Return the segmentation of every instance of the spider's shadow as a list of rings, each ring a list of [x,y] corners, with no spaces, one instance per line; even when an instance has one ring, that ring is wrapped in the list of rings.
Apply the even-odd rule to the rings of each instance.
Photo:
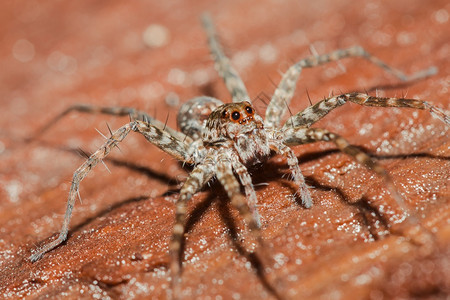
[[[233,245],[240,255],[246,258],[250,263],[263,287],[273,296],[277,299],[282,299],[282,298],[275,288],[269,281],[265,274],[263,260],[256,252],[250,252],[240,243],[238,234],[239,230],[230,210],[229,201],[220,183],[213,181],[211,184],[210,189],[214,191],[218,191],[218,193],[214,193],[210,192],[205,200],[195,206],[195,207],[188,217],[186,223],[184,232],[187,233],[192,230],[196,223],[198,223],[209,207],[217,200],[218,206],[218,211],[220,216],[227,228]],[[181,248],[179,261],[181,262],[181,259],[185,250],[185,239],[182,239]]]
[[[333,186],[321,184],[321,183],[311,177],[305,177],[307,184],[317,190],[327,192],[331,192],[337,194],[341,202],[343,202],[347,205],[356,207],[359,212],[355,218],[360,217],[363,224],[368,230],[374,240],[379,240],[379,235],[375,229],[375,225],[378,220],[381,228],[388,229],[389,227],[389,223],[385,216],[379,211],[378,207],[371,205],[367,198],[364,196],[360,199],[356,201],[350,201],[342,190]],[[296,204],[297,205],[305,209],[301,201],[301,198],[295,193],[296,191],[291,182],[283,181],[282,184],[287,188],[292,190]],[[273,173],[273,178],[268,179],[268,181],[275,180],[279,180],[279,176],[285,174],[278,170]]]
[[[264,288],[277,299],[281,299],[275,288],[269,283],[264,273],[263,264],[259,256],[246,250],[244,246],[239,243],[238,238],[238,229],[232,217],[227,203],[229,202],[221,185],[217,181],[212,181],[209,187],[205,187],[204,190],[212,189],[210,190],[218,191],[219,195],[211,192],[207,198],[196,206],[187,219],[185,228],[185,232],[189,232],[201,218],[214,201],[218,201],[219,212],[229,231],[232,242],[237,251],[250,262]],[[98,212],[94,215],[77,224],[70,229],[66,240],[61,243],[58,247],[65,244],[74,234],[97,219],[102,217],[128,204],[147,200],[149,196],[136,196],[116,203]],[[105,161],[109,162],[116,166],[126,168],[132,171],[137,172],[151,179],[155,179],[167,184],[169,186],[173,186],[179,184],[177,180],[162,173],[155,172],[149,168],[129,162],[107,157]],[[66,147],[56,147],[57,149],[74,154],[85,156],[91,155],[79,149]],[[177,188],[170,189],[161,196],[179,192]],[[185,242],[183,238],[181,248],[180,255],[184,256]],[[43,145],[55,148],[55,146],[40,141]],[[188,165],[185,169],[192,169]]]
[[[67,234],[67,238],[60,244],[56,248],[66,244],[71,238],[75,232],[79,232],[82,228],[90,224],[96,220],[107,215],[113,211],[131,203],[137,203],[149,199],[149,197],[142,195],[143,196],[138,196],[126,199],[109,206],[100,211],[96,212],[95,215],[85,219],[81,222],[71,227]],[[52,235],[52,236],[59,235],[59,231],[58,233]],[[46,242],[49,239],[45,239]]]
[[[141,195],[143,196],[138,196],[126,199],[109,206],[102,210],[97,212],[94,216],[91,217],[86,219],[82,222],[74,226],[69,230],[67,239],[62,243],[64,243],[71,238],[73,232],[77,232],[79,231],[84,227],[90,224],[97,219],[98,219],[128,204],[132,203],[136,203],[147,200],[150,198],[147,196]]]
[[[421,152],[405,154],[383,155],[378,155],[371,153],[369,149],[365,147],[359,146],[351,146],[360,150],[369,156],[373,159],[379,160],[388,159],[395,159],[418,158],[425,158],[445,160],[450,160],[450,157],[437,155],[425,152]],[[338,149],[328,149],[330,150],[319,151],[307,153],[297,157],[298,161],[302,163],[311,162],[336,153],[344,153]]]
[[[305,179],[308,185],[312,186],[317,190],[336,193],[341,201],[348,205],[356,207],[360,213],[361,221],[368,229],[370,234],[375,240],[379,239],[379,235],[375,231],[377,220],[386,231],[389,227],[389,222],[384,214],[380,212],[379,207],[372,205],[368,199],[363,195],[360,199],[356,201],[348,199],[343,190],[334,186],[322,184],[311,176],[306,176]],[[254,183],[264,182],[279,181],[281,177],[285,177],[289,172],[287,165],[276,163],[270,161],[266,161],[263,167],[272,171],[261,174],[257,172],[252,177]],[[417,153],[405,155],[404,154],[392,155],[376,155],[372,154],[363,147],[357,147],[374,159],[378,160],[387,159],[421,158],[422,157],[437,159],[450,160],[449,157],[438,156],[428,153]],[[299,156],[298,159],[302,163],[315,161],[335,153],[343,153],[337,149],[331,149],[329,150],[313,152]],[[301,199],[296,193],[296,189],[290,180],[282,180],[281,184],[291,190],[297,205],[303,207]]]
[[[264,272],[264,266],[262,258],[256,253],[249,252],[239,241],[238,228],[230,210],[229,200],[221,185],[217,182],[212,182],[210,187],[204,189],[215,191],[214,193],[210,192],[207,198],[196,206],[188,218],[186,224],[185,233],[190,232],[214,201],[218,201],[218,211],[221,218],[227,227],[233,245],[240,255],[244,256],[251,264],[263,286],[277,299],[281,298],[275,287],[272,286]],[[320,182],[311,177],[306,177],[307,183],[317,189],[324,191],[336,193],[343,202],[358,209],[360,220],[367,228],[370,235],[377,241],[380,237],[376,227],[387,230],[389,227],[389,222],[386,216],[380,212],[379,207],[372,205],[368,199],[364,196],[360,199],[356,201],[352,201],[346,197],[345,192],[335,186],[321,184]],[[252,179],[256,189],[258,189],[258,185],[267,182],[276,181],[288,172],[288,167],[286,166],[280,168],[280,164],[269,161],[264,163],[250,168],[249,170],[252,175]],[[366,148],[358,147],[363,151],[376,159],[399,159],[407,157],[424,157],[442,159],[450,159],[448,158],[426,153],[421,153],[377,156],[369,153]],[[342,153],[337,149],[332,149],[323,151],[309,153],[298,157],[299,161],[304,162],[314,161],[335,153]],[[291,189],[293,194],[296,192],[289,180],[283,180],[282,184]],[[182,258],[185,248],[185,241],[183,239],[180,254]],[[271,172],[258,172],[259,168],[271,169]],[[295,198],[298,205],[302,207],[301,200],[296,196]],[[379,225],[375,226],[378,221]]]
[[[125,168],[131,171],[136,172],[145,176],[150,179],[157,180],[170,186],[175,186],[179,184],[179,180],[175,178],[169,176],[165,173],[155,171],[145,166],[141,165],[125,160],[118,159],[108,156],[102,160],[111,163],[115,166]],[[43,146],[53,148],[62,151],[77,155],[78,157],[82,157],[87,160],[92,153],[85,151],[80,148],[76,148],[60,146],[56,146],[50,143],[43,141],[38,142]]]
[[[375,227],[381,227],[388,231],[389,226],[389,222],[384,214],[381,213],[378,206],[371,205],[369,200],[364,195],[359,199],[355,201],[351,201],[347,198],[342,190],[338,188],[329,185],[325,185],[320,183],[312,178],[308,177],[305,180],[309,181],[314,188],[323,191],[327,191],[336,193],[341,201],[350,206],[356,207],[359,212],[358,216],[360,217],[363,224],[368,230],[370,234],[374,240],[378,240],[380,238],[378,233],[376,232]],[[381,223],[377,226],[376,226],[377,220]],[[299,200],[296,200],[300,206]]]

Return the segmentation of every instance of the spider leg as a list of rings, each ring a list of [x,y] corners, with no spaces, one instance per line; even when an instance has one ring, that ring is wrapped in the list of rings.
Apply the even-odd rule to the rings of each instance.
[[[276,141],[270,143],[271,149],[280,154],[286,157],[289,168],[290,168],[294,183],[299,187],[299,191],[302,203],[306,208],[310,208],[312,205],[312,199],[303,175],[300,168],[298,164],[298,160],[293,151],[287,146],[280,142]]]
[[[395,98],[390,98],[374,97],[361,93],[349,93],[328,98],[321,101],[312,106],[311,106],[291,117],[287,120],[282,129],[301,127],[308,127],[310,126],[322,118],[332,110],[348,102],[348,101],[365,106],[390,107],[401,107],[425,110],[429,110],[432,115],[433,116],[439,119],[448,125],[450,125],[450,117],[442,110],[425,101],[413,99]]]
[[[62,228],[57,239],[45,245],[30,256],[30,260],[34,262],[40,259],[42,255],[51,250],[63,242],[67,238],[68,228],[73,209],[78,192],[80,183],[87,175],[92,168],[93,168],[107,156],[113,148],[125,138],[131,130],[141,133],[149,141],[164,151],[184,162],[190,163],[194,163],[193,158],[187,152],[187,145],[178,140],[167,132],[162,130],[151,124],[136,120],[121,127],[113,133],[111,137],[80,166],[74,173],[71,187],[68,198],[67,206]]]
[[[185,228],[186,211],[187,203],[192,197],[197,192],[213,177],[214,163],[210,159],[205,159],[204,163],[197,165],[191,173],[183,185],[180,191],[180,195],[176,205],[175,223],[173,228],[172,237],[169,246],[169,251],[171,260],[170,263],[170,271],[172,276],[171,285],[174,299],[178,299],[180,294],[180,290],[182,267],[182,245]]]
[[[87,175],[91,169],[92,169],[107,156],[112,149],[125,138],[132,129],[132,122],[121,127],[113,133],[111,137],[95,152],[74,172],[71,186],[68,198],[67,206],[62,227],[58,238],[51,242],[36,250],[29,258],[32,262],[39,260],[45,253],[51,250],[63,242],[67,237],[69,224],[71,217],[73,208],[76,200],[76,196],[78,193],[80,183]]]
[[[327,141],[332,142],[343,152],[352,157],[357,161],[372,170],[379,175],[384,178],[388,190],[398,205],[404,212],[413,217],[409,212],[409,210],[405,204],[402,196],[398,192],[394,184],[392,179],[384,168],[375,161],[370,158],[367,154],[355,147],[349,144],[347,140],[340,136],[325,129],[297,127],[298,128],[290,128],[285,131],[285,144],[290,145],[296,145],[310,143],[320,141]]]
[[[176,214],[172,237],[169,248],[171,258],[170,269],[172,276],[171,286],[174,298],[177,299],[180,295],[180,288],[182,268],[182,246],[183,236],[185,229],[186,209],[187,203],[195,193],[199,191],[203,186],[207,182],[211,179],[214,174],[214,169],[217,178],[224,188],[228,196],[231,200],[231,204],[236,208],[249,226],[250,231],[257,241],[261,244],[261,237],[258,223],[247,204],[245,197],[240,192],[240,187],[239,183],[235,177],[231,166],[234,162],[225,155],[221,155],[217,158],[206,157],[203,163],[196,166],[186,181],[181,189],[179,198],[176,205]],[[237,166],[235,167],[242,172],[241,168]],[[244,179],[246,175],[242,175]]]
[[[224,188],[227,194],[231,201],[231,203],[238,211],[248,225],[252,234],[258,242],[261,242],[260,227],[259,229],[258,223],[251,211],[248,205],[245,197],[241,194],[239,182],[238,182],[233,173],[233,160],[226,155],[221,155],[217,158],[216,169],[216,174],[217,178]]]
[[[208,14],[202,14],[202,23],[207,35],[208,44],[215,63],[216,68],[219,74],[223,79],[225,83],[227,88],[230,92],[232,97],[233,102],[238,102],[247,101],[251,102],[248,93],[244,84],[242,80],[236,70],[231,66],[229,58],[225,55],[221,46],[217,38],[215,29],[212,20]]]
[[[392,74],[403,81],[411,81],[426,77],[434,74],[438,71],[436,67],[431,67],[425,70],[419,71],[410,75],[403,74],[403,72],[388,65],[378,58],[373,56],[360,46],[355,46],[345,49],[337,50],[327,54],[311,56],[301,60],[292,66],[284,73],[280,82],[274,93],[266,111],[265,124],[269,127],[278,127],[286,111],[295,91],[297,81],[303,68],[310,68],[349,57],[361,57],[368,60],[378,66],[382,68],[387,72]]]
[[[234,170],[238,176],[241,183],[244,187],[245,192],[248,205],[253,215],[253,218],[256,222],[258,227],[261,228],[261,218],[257,206],[257,197],[253,185],[250,174],[248,172],[247,168],[240,162],[239,157],[232,151],[232,166]]]
[[[155,145],[162,150],[179,160],[186,163],[193,164],[195,163],[194,157],[190,154],[189,149],[189,145],[173,136],[169,133],[151,124],[144,121],[136,120],[133,123],[133,130],[138,132],[142,134],[148,141]]]
[[[109,107],[86,104],[76,104],[69,107],[51,120],[44,126],[38,131],[32,139],[36,139],[36,138],[44,133],[54,125],[61,119],[70,113],[75,111],[94,114],[95,113],[99,113],[117,116],[129,116],[133,120],[142,120],[164,130],[168,132],[173,136],[180,140],[184,140],[186,137],[181,133],[169,127],[161,121],[155,119],[150,116],[145,112],[128,107]],[[189,138],[188,143],[191,142]]]

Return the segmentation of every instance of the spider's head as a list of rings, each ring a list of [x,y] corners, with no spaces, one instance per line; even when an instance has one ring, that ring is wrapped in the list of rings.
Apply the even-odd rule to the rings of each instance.
[[[256,130],[263,129],[264,127],[262,118],[256,112],[251,103],[246,101],[238,103],[229,103],[221,105],[211,113],[206,123],[206,129],[203,135],[203,141],[210,143],[219,142],[228,139],[235,139],[240,134],[248,134]]]

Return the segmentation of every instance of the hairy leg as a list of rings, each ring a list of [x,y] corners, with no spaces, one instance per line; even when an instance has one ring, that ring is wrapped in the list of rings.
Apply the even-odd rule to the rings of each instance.
[[[179,198],[176,204],[175,224],[173,228],[172,237],[169,246],[169,251],[171,260],[170,263],[170,270],[172,278],[171,281],[172,295],[174,299],[180,298],[181,286],[182,260],[182,245],[185,228],[186,211],[187,203],[192,197],[197,192],[211,179],[213,175],[214,162],[209,159],[205,159],[204,163],[196,166],[183,185],[181,189]]]
[[[326,141],[333,142],[338,148],[338,149],[347,154],[357,161],[384,178],[387,187],[391,195],[395,200],[398,205],[404,212],[409,214],[409,210],[406,206],[402,197],[398,192],[391,178],[383,167],[373,160],[367,154],[355,147],[349,144],[347,140],[340,136],[325,129],[315,128],[295,128],[286,130],[285,144],[290,145],[296,145],[322,141]]]
[[[223,79],[225,83],[227,88],[230,92],[232,97],[233,102],[250,101],[246,88],[242,80],[236,70],[231,66],[229,58],[225,55],[219,42],[218,41],[213,23],[209,15],[205,13],[202,17],[202,23],[207,35],[208,43],[211,53],[215,62],[216,68],[219,74]]]
[[[68,198],[67,206],[62,228],[60,234],[57,239],[45,245],[41,248],[35,251],[30,257],[30,261],[36,261],[40,259],[42,255],[51,250],[63,242],[67,238],[68,228],[76,198],[79,190],[79,186],[81,182],[93,168],[107,156],[113,148],[125,138],[131,130],[136,131],[144,135],[147,140],[178,159],[184,162],[193,163],[192,159],[187,153],[186,145],[170,135],[168,132],[163,131],[151,124],[142,121],[136,120],[121,127],[113,133],[111,137],[78,168],[73,175],[72,183]]]
[[[326,115],[332,110],[348,102],[352,102],[364,106],[389,107],[400,107],[427,110],[435,117],[439,119],[448,125],[450,125],[450,117],[442,110],[425,101],[413,99],[376,97],[361,93],[349,93],[331,97],[323,100],[309,107],[293,116],[287,120],[282,129],[301,127],[308,127],[315,123]]]
[[[245,192],[248,205],[253,215],[253,218],[256,222],[258,227],[261,228],[261,218],[257,206],[257,198],[250,175],[248,172],[246,167],[240,161],[238,156],[233,152],[231,166],[238,176],[241,183],[244,187]]]
[[[287,146],[280,142],[276,141],[270,143],[271,149],[280,154],[286,157],[288,165],[291,171],[293,178],[293,180],[298,187],[298,191],[300,195],[302,203],[306,208],[310,208],[312,205],[312,199],[303,175],[298,164],[298,160],[293,151]]]
[[[59,235],[57,239],[45,245],[41,248],[36,250],[30,257],[31,262],[39,260],[45,253],[51,250],[63,242],[67,237],[68,230],[72,212],[79,189],[80,182],[86,177],[90,170],[94,168],[97,164],[103,160],[115,146],[123,140],[132,129],[132,122],[123,126],[113,133],[111,137],[78,168],[73,175],[72,183],[68,198],[67,206],[62,227]]]
[[[216,174],[217,178],[224,188],[227,194],[231,201],[231,204],[238,210],[240,214],[248,225],[252,234],[259,243],[261,241],[260,230],[258,223],[251,211],[244,196],[240,193],[240,187],[239,183],[235,177],[233,173],[232,164],[232,160],[224,154],[225,155],[221,155],[217,158],[216,169]]]
[[[406,81],[416,80],[422,78],[435,74],[437,71],[437,67],[432,67],[428,69],[420,71],[410,75],[406,75],[399,70],[391,67],[379,59],[370,54],[360,46],[355,46],[347,49],[337,50],[327,54],[312,56],[301,60],[292,66],[284,73],[280,82],[274,93],[266,111],[266,116],[265,118],[267,127],[278,127],[286,111],[295,91],[297,81],[303,68],[310,68],[349,57],[361,57],[366,59],[388,72],[392,74],[401,80]]]
[[[133,130],[138,132],[142,134],[148,141],[155,145],[162,150],[171,155],[177,159],[185,163],[194,164],[196,159],[190,155],[189,149],[189,145],[173,136],[169,133],[151,124],[144,121],[136,120],[133,123]]]

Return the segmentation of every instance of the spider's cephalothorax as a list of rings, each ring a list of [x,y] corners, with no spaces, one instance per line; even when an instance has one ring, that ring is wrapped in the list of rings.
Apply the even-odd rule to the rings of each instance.
[[[206,122],[206,126],[203,133],[203,140],[205,147],[212,147],[217,149],[226,148],[236,150],[241,161],[245,164],[261,160],[270,154],[270,149],[268,141],[267,133],[264,129],[264,125],[263,118],[257,114],[255,110],[249,102],[245,101],[243,102],[224,104],[220,106],[212,112]]]
[[[215,31],[210,19],[206,15],[202,21],[207,34],[209,46],[219,72],[232,96],[233,103],[225,104],[217,99],[204,96],[192,99],[183,105],[177,118],[181,133],[154,119],[144,112],[130,108],[116,107],[100,107],[89,105],[74,105],[55,118],[55,122],[70,111],[99,112],[114,115],[130,115],[132,120],[112,133],[111,137],[75,171],[70,190],[63,225],[58,238],[35,251],[30,258],[33,262],[66,240],[73,207],[78,193],[80,183],[94,166],[100,162],[132,131],[142,134],[148,141],[184,163],[191,164],[193,169],[182,187],[176,204],[175,221],[172,237],[169,248],[171,258],[170,269],[172,276],[171,281],[175,296],[179,295],[182,260],[182,243],[185,226],[187,201],[215,177],[227,193],[231,203],[245,219],[256,238],[260,241],[261,218],[257,208],[257,198],[247,166],[265,159],[271,152],[284,156],[291,173],[291,178],[298,188],[296,192],[305,208],[312,206],[312,200],[297,160],[291,146],[321,141],[333,142],[337,148],[383,177],[391,195],[402,209],[407,210],[387,171],[358,148],[352,146],[342,137],[325,129],[310,127],[335,108],[350,102],[365,106],[392,107],[404,107],[427,110],[446,124],[450,124],[450,117],[441,110],[425,101],[413,99],[373,97],[362,93],[349,93],[327,98],[290,117],[283,125],[281,122],[294,93],[297,80],[303,68],[309,68],[348,57],[362,57],[377,65],[402,80],[413,80],[426,77],[437,72],[435,67],[407,76],[400,71],[390,67],[358,46],[300,60],[289,68],[284,74],[269,103],[264,118],[255,112],[245,87],[237,72],[233,69],[215,37]],[[244,186],[245,198],[241,193],[240,186]],[[51,126],[47,125],[41,133]]]

